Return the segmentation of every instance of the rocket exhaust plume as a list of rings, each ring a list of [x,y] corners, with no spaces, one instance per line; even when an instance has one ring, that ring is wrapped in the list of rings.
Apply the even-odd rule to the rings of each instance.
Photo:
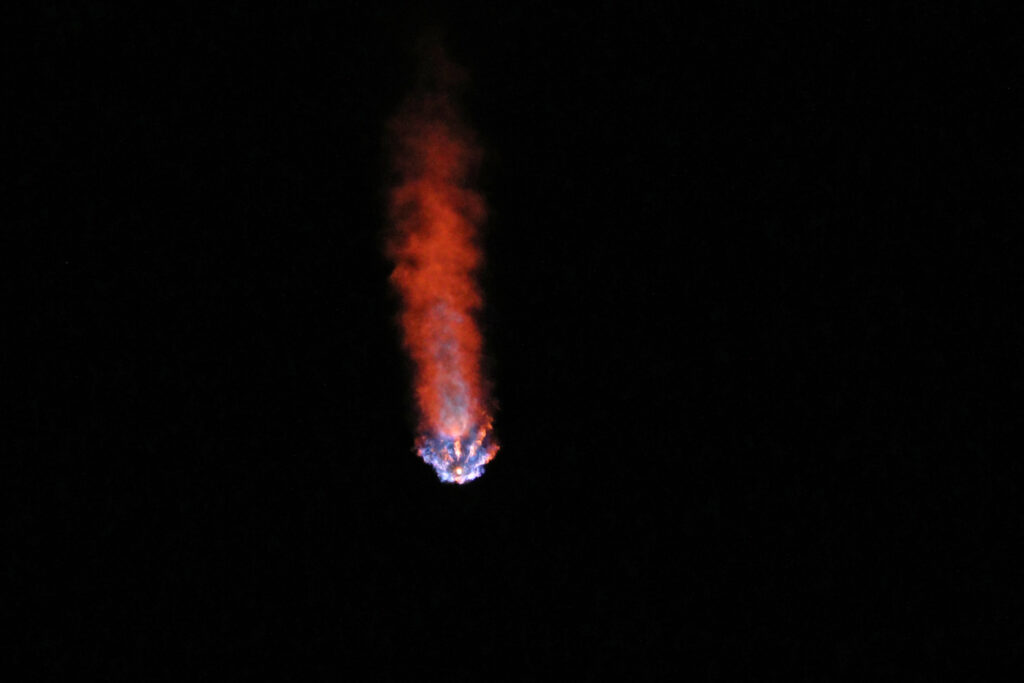
[[[388,125],[391,160],[397,183],[390,189],[387,252],[394,265],[390,280],[402,299],[399,321],[403,345],[414,364],[414,388],[419,420],[416,452],[434,468],[442,481],[463,484],[480,476],[499,448],[492,433],[491,403],[482,370],[482,336],[475,317],[484,302],[475,276],[483,263],[478,233],[486,214],[483,199],[468,184],[480,157],[472,132],[462,123],[455,105],[455,94],[463,77],[460,69],[447,60],[436,41],[425,46],[420,85]]]

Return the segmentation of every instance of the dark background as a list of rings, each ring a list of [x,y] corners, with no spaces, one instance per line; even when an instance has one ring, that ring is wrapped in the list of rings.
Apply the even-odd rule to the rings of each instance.
[[[527,1],[513,7],[293,2],[268,11],[242,2],[198,8],[44,3],[6,22],[19,38],[7,44],[10,196],[3,240],[10,240],[7,413],[5,582],[17,635],[5,650],[15,680],[219,680],[640,679],[685,675],[692,680],[825,680],[897,673],[905,680],[984,677],[986,667],[1021,666],[1024,638],[1008,552],[1021,541],[1021,511],[999,505],[1019,493],[1020,464],[1001,465],[1020,415],[999,393],[1022,389],[1010,374],[1023,332],[1010,289],[1020,236],[1003,211],[1020,218],[1021,72],[1008,57],[1016,33],[1006,11],[895,5],[881,13],[841,5],[773,14],[732,2],[687,11],[600,2],[581,12]],[[413,84],[415,38],[427,27],[442,28],[451,56],[472,74],[463,109],[486,149],[479,185],[489,202],[486,330],[502,449],[482,479],[463,487],[444,486],[412,453],[413,411],[381,246],[386,182],[384,124]]]

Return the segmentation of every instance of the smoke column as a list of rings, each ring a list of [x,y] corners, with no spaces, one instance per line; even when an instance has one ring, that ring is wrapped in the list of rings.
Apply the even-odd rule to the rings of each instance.
[[[414,392],[419,414],[418,456],[434,467],[441,481],[463,484],[480,476],[499,448],[492,435],[491,404],[481,366],[482,336],[475,317],[483,305],[476,275],[483,262],[478,233],[486,214],[482,198],[467,185],[480,156],[471,131],[462,123],[455,105],[455,95],[463,76],[435,42],[425,45],[419,86],[388,125],[392,167],[398,180],[389,195],[388,255],[395,266],[390,278],[402,301],[400,320],[403,345],[414,363]]]

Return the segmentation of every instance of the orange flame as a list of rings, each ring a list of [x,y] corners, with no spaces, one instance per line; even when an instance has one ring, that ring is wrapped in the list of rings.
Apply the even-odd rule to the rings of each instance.
[[[390,193],[390,232],[387,252],[396,265],[390,279],[404,302],[400,317],[404,346],[415,364],[415,391],[420,417],[419,455],[435,467],[443,480],[461,483],[476,478],[498,449],[490,437],[491,421],[486,385],[481,372],[482,337],[475,318],[483,303],[475,276],[483,261],[477,234],[485,216],[484,200],[466,184],[481,155],[471,133],[462,123],[453,101],[453,90],[463,78],[457,68],[448,61],[437,46],[429,48],[423,87],[409,99],[390,124],[394,168],[400,180]]]

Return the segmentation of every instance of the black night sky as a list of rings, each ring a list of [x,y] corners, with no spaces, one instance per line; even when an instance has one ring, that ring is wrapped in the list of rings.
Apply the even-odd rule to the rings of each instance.
[[[5,680],[245,681],[268,680],[879,680],[994,680],[983,672],[1023,664],[1022,599],[1007,552],[1022,541],[1021,509],[1001,506],[1019,495],[1021,466],[1001,464],[1019,430],[1021,383],[1010,378],[1024,330],[1010,282],[1019,273],[1022,80],[1008,13],[897,2],[882,13],[840,3],[772,14],[755,3],[710,3],[710,8],[605,2],[577,11],[559,3],[204,3],[42,3],[4,22],[18,37],[5,46],[8,181],[3,234],[8,247],[4,453],[5,610],[18,634],[8,644]],[[463,487],[445,485],[411,452],[415,432],[409,365],[401,351],[383,244],[388,176],[384,126],[413,85],[415,40],[425,30],[441,30],[450,55],[471,74],[462,106],[486,153],[477,186],[488,198],[485,333],[502,449],[482,478]]]

